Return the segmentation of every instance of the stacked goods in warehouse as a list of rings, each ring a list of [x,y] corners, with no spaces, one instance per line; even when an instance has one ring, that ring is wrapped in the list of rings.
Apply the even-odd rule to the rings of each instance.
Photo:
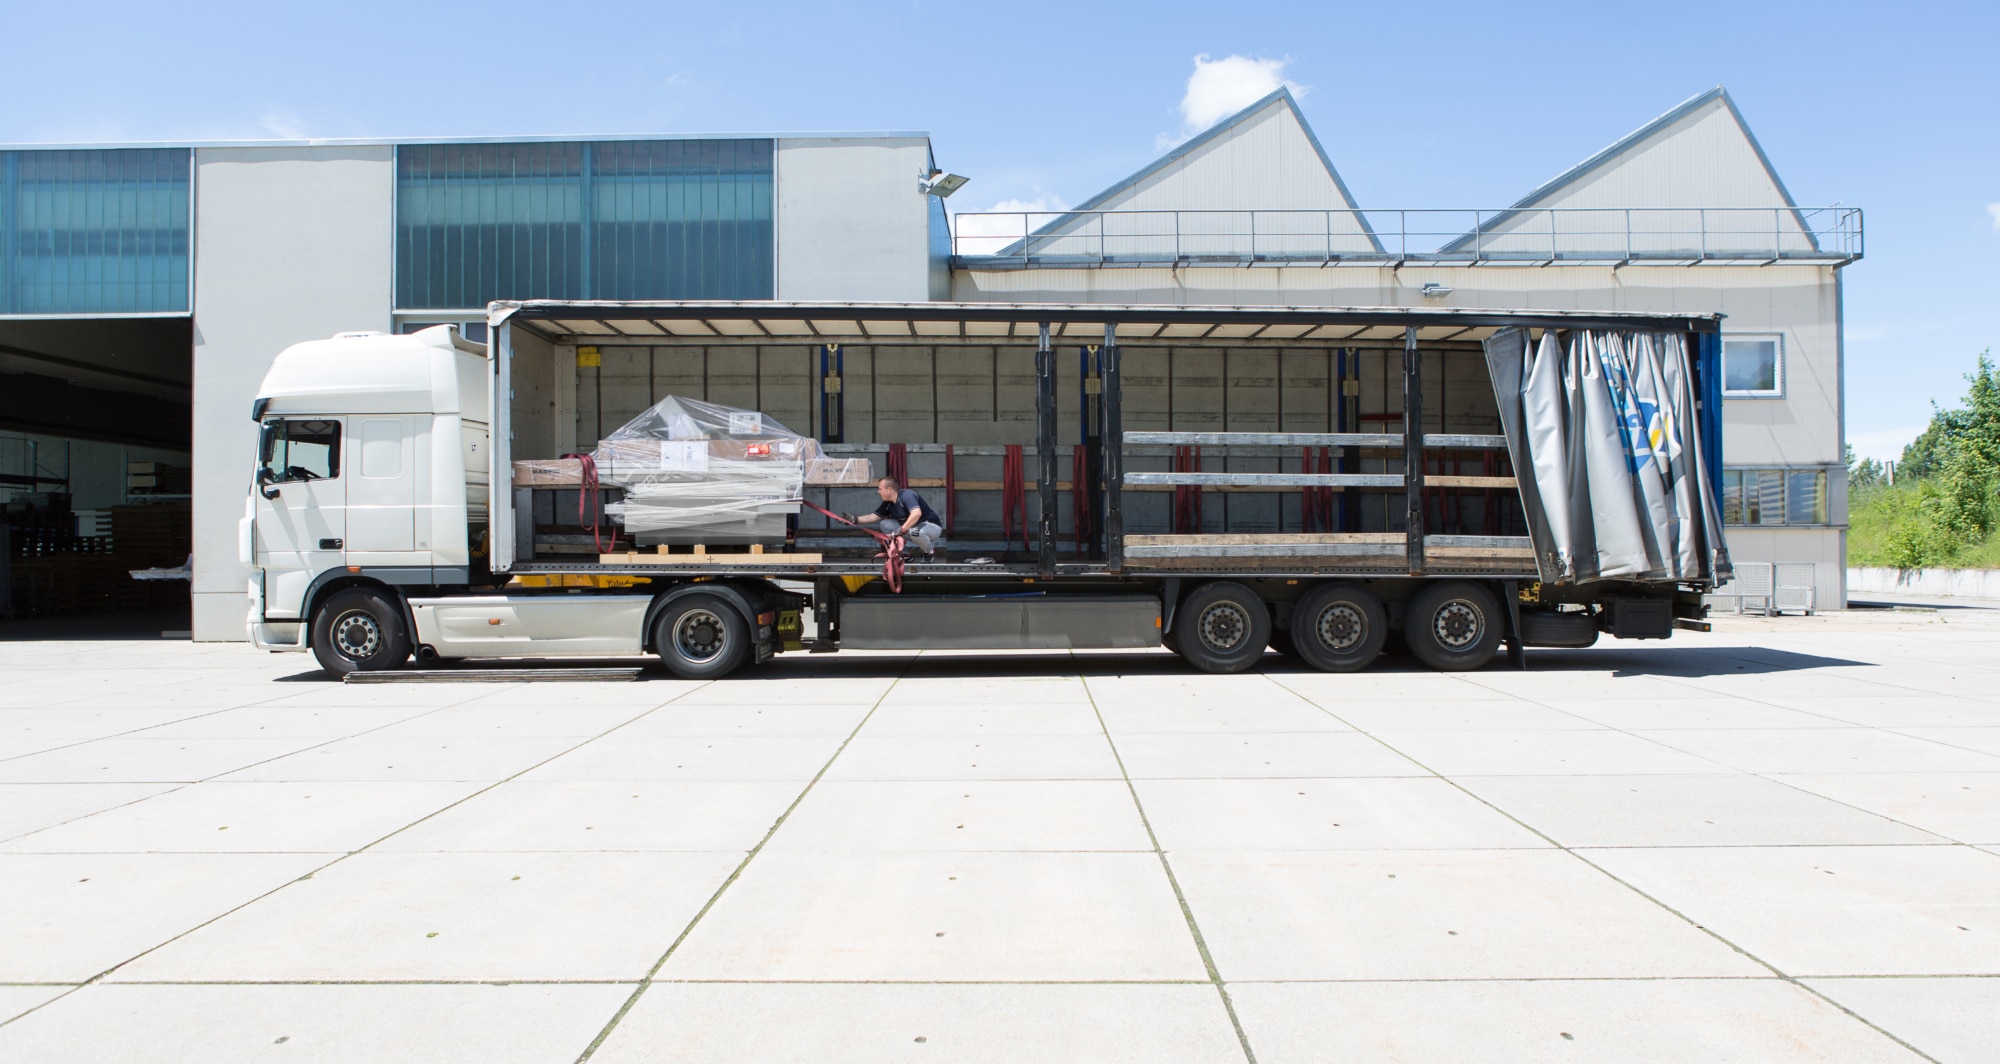
[[[191,491],[191,467],[152,461],[129,461],[127,465],[126,494],[134,496],[187,496]]]
[[[115,535],[78,535],[78,516],[70,508],[69,496],[58,493],[38,493],[16,497],[5,505],[11,600],[7,605],[15,617],[39,618],[103,612],[149,604],[149,595],[127,578]],[[180,507],[182,528],[186,526],[186,508]]]
[[[129,577],[129,570],[176,567],[185,563],[191,552],[191,515],[188,503],[179,501],[111,507],[112,542],[119,580],[121,605],[155,607],[184,604],[188,596],[189,584],[177,581],[135,581]]]

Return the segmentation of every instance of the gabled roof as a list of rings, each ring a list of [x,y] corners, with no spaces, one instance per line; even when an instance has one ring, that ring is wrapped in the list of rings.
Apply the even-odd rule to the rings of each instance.
[[[1612,168],[1647,145],[1661,133],[1719,101],[1749,145],[1757,163],[1786,208],[1790,208],[1797,223],[1817,248],[1809,227],[1797,211],[1797,205],[1735,103],[1724,87],[1719,85],[1685,101],[1535,189],[1483,225],[1485,231],[1502,231],[1523,212],[1543,207],[1566,191]],[[1466,233],[1438,249],[1443,252],[1463,251],[1473,243],[1476,234]],[[1623,205],[1635,208],[1664,208],[1678,205],[1663,203],[1634,203]]]
[[[1151,163],[1073,208],[1078,211],[1101,209],[1101,205],[1138,186],[1182,159],[1194,154],[1238,128],[1274,104],[1280,103],[1289,110],[1305,134],[1315,153],[1334,183],[1347,209],[1356,209],[1354,198],[1337,171],[1288,88],[1281,87],[1179,145]]]
[[[1299,128],[1339,197],[1340,206],[1332,209],[1349,211],[1358,231],[1378,253],[1384,249],[1380,241],[1358,209],[1354,199],[1288,88],[1281,87],[1186,141],[1139,170],[1071,208],[1029,235],[1035,237],[1061,232],[1078,221],[1080,215],[1103,210],[1116,210],[1119,202],[1183,161],[1197,157],[1276,107],[1282,107]],[[1242,209],[1272,209],[1275,204],[1259,204]],[[1000,252],[1002,255],[1019,253],[1020,244]]]

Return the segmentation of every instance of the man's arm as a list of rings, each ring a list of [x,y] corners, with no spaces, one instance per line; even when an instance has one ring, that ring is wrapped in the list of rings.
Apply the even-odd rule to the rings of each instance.
[[[899,530],[900,533],[908,533],[921,522],[922,508],[921,500],[910,489],[905,489],[903,493],[904,497],[899,500],[908,512]]]

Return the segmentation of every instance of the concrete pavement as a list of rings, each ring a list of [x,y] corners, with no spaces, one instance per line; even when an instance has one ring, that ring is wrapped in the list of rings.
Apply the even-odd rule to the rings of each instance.
[[[798,657],[722,683],[337,685],[322,681],[307,659],[212,643],[0,642],[0,1059],[30,1061],[1334,1061],[1981,1061],[2000,1040],[2000,610],[1721,620],[1715,634],[1531,654],[1531,669],[1442,676],[1395,659],[1353,676],[1307,672],[1273,655],[1256,674],[1204,677],[1165,654]]]

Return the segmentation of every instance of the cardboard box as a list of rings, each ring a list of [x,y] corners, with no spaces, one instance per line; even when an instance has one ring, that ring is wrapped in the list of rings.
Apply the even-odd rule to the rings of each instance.
[[[870,461],[866,458],[843,458],[813,457],[805,463],[805,484],[809,486],[872,486],[876,481]]]
[[[580,459],[543,459],[513,462],[512,483],[516,486],[561,487],[576,487],[582,485],[582,463]]]

